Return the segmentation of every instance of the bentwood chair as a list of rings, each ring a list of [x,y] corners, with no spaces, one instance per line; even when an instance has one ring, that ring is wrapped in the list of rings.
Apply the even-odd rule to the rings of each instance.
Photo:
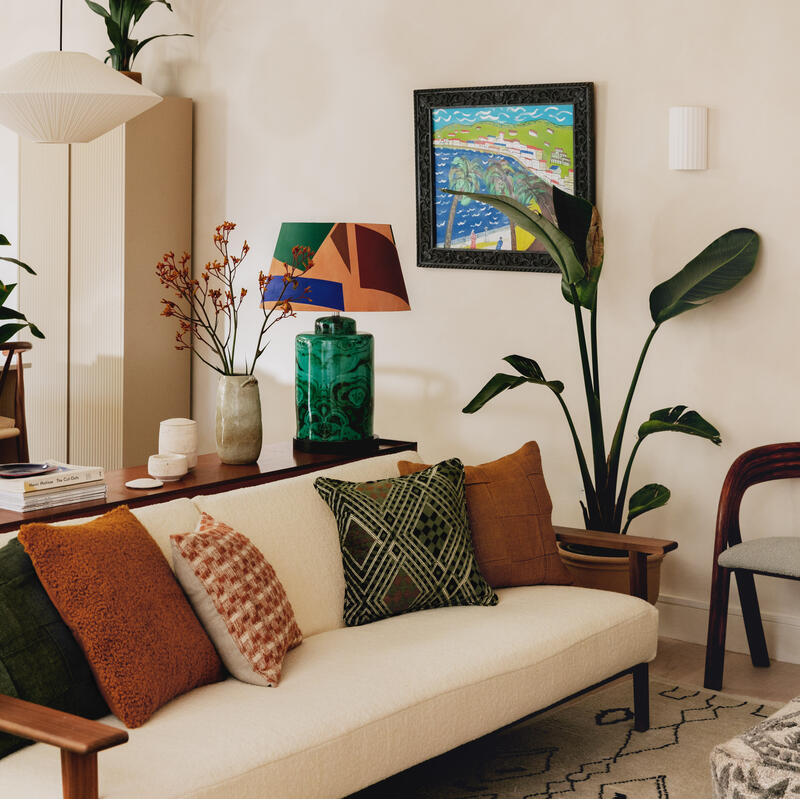
[[[21,462],[28,462],[29,458],[25,406],[22,353],[31,349],[32,345],[28,342],[7,342],[0,345],[0,354],[5,354],[5,358],[0,376],[0,402],[4,407],[4,412],[6,404],[3,400],[3,393],[7,383],[12,362],[15,355],[17,360],[16,367],[16,385],[14,391],[13,404],[7,404],[13,407],[13,417],[0,415],[0,442],[16,438],[16,461]]]
[[[746,452],[734,461],[726,476],[719,501],[714,551],[704,686],[716,691],[722,688],[730,579],[731,572],[735,573],[751,660],[755,667],[768,667],[770,663],[754,580],[754,574],[800,580],[800,537],[789,536],[764,538],[742,542],[739,520],[739,513],[743,495],[750,486],[774,480],[800,477],[800,442],[760,446]]]

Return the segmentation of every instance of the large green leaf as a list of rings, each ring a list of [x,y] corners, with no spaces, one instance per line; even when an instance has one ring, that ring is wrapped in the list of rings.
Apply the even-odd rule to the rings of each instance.
[[[489,194],[443,189],[442,191],[451,194],[463,195],[488,204],[496,208],[508,217],[510,221],[537,237],[557,264],[568,284],[577,284],[585,278],[584,268],[576,252],[574,242],[554,224],[537,212],[510,197]]]
[[[556,394],[562,393],[565,385],[559,381],[547,381],[544,376],[537,362],[531,359],[517,355],[509,355],[503,359],[519,372],[521,376],[514,376],[502,373],[495,374],[467,405],[463,410],[463,413],[473,413],[481,408],[488,402],[503,391],[528,383],[544,385]]]
[[[538,363],[531,359],[517,355],[509,355],[503,359],[519,372],[529,382],[546,386],[559,395],[564,389],[564,384],[560,381],[547,381]]]
[[[192,34],[184,33],[176,33],[174,34],[159,34],[147,38],[138,43],[133,49],[131,60],[132,64],[133,59],[145,45],[155,39],[180,36],[192,38]]]
[[[7,342],[14,335],[19,331],[26,327],[26,323],[9,323],[0,325],[0,344]]]
[[[105,8],[101,6],[97,3],[90,0],[85,0],[87,5],[92,11],[101,16],[105,18],[109,18],[110,16],[109,12]]]
[[[45,336],[37,326],[32,323],[28,323],[28,326],[32,335],[40,339],[45,339]]]
[[[113,46],[113,49],[118,52],[122,52],[124,48],[124,43],[125,37],[119,24],[109,16],[105,18],[105,23],[108,37]]]
[[[110,15],[115,21],[119,22],[122,16],[123,11],[123,7],[129,3],[129,0],[109,0],[109,5]]]
[[[601,218],[595,206],[583,199],[553,187],[553,200],[555,220],[559,229],[573,241],[576,253],[584,269],[584,277],[574,285],[581,305],[590,310],[595,307],[598,283],[602,269],[604,253],[604,242]],[[562,294],[568,302],[573,303],[572,292],[566,280],[562,276]]]
[[[134,18],[134,22],[138,22],[144,12],[152,5],[158,3],[163,4],[171,13],[173,10],[169,1],[167,0],[137,0],[137,6]]]
[[[653,321],[658,324],[705,303],[713,297],[730,289],[750,273],[754,266],[759,247],[759,235],[747,227],[729,231],[714,241],[673,277],[655,287],[650,294],[650,310]]]
[[[721,438],[718,430],[695,411],[691,410],[687,411],[685,405],[679,405],[674,407],[657,410],[650,415],[649,420],[643,423],[638,430],[638,438],[642,439],[651,434],[664,431],[672,431],[697,436],[708,440],[717,445],[721,445]]]
[[[24,314],[18,311],[4,306],[0,306],[0,320],[6,320],[11,319],[27,321],[27,320]]]
[[[19,260],[11,257],[4,257],[0,256],[0,261],[4,261],[12,263],[25,270],[31,274],[36,275],[36,273],[30,266]]]
[[[11,244],[10,242],[5,235],[1,234],[0,235],[0,246],[7,246]]]
[[[503,391],[507,389],[514,388],[527,382],[524,377],[515,376],[499,373],[494,375],[467,405],[463,408],[463,413],[473,413],[481,408],[488,402]]]
[[[12,291],[16,288],[17,284],[4,284],[0,281],[0,306],[2,306],[10,295]]]
[[[637,517],[649,511],[663,506],[669,501],[671,494],[668,488],[659,484],[648,484],[631,495],[629,502],[628,518],[622,533],[626,533],[631,521]]]

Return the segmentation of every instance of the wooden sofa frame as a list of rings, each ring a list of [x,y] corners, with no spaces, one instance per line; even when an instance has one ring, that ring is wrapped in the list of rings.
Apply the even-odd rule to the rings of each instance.
[[[95,798],[99,797],[97,752],[125,743],[128,739],[127,732],[118,728],[0,694],[0,731],[58,747],[61,752],[62,788],[64,798]],[[554,526],[558,541],[564,544],[586,545],[628,551],[630,594],[647,600],[647,576],[646,561],[649,554],[669,552],[677,548],[677,542],[664,540]],[[641,663],[523,718],[527,719],[556,707],[600,686],[630,674],[633,678],[634,728],[638,731],[646,731],[649,727],[649,688],[648,663]]]

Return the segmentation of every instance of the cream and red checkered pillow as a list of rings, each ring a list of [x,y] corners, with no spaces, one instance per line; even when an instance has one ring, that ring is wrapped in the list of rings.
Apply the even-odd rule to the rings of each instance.
[[[245,682],[268,686],[278,685],[285,653],[303,640],[286,593],[272,566],[248,538],[203,512],[195,532],[170,536],[176,576],[186,592],[195,611],[217,649],[223,662],[233,676]]]

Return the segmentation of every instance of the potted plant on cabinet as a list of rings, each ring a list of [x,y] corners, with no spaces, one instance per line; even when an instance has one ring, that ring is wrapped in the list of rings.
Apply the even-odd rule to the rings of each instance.
[[[706,302],[736,285],[753,269],[759,246],[758,234],[747,228],[732,229],[710,244],[675,275],[652,289],[649,302],[653,326],[645,341],[608,449],[603,424],[597,330],[598,285],[602,270],[604,250],[602,227],[599,213],[592,204],[552,187],[553,221],[510,197],[454,190],[443,191],[487,203],[504,213],[511,222],[538,237],[561,271],[561,294],[573,308],[591,436],[591,451],[588,459],[563,395],[564,383],[546,379],[536,360],[513,354],[504,359],[518,374],[496,373],[466,406],[463,413],[474,413],[501,392],[529,383],[545,386],[553,393],[564,414],[575,449],[585,495],[581,505],[586,529],[626,534],[634,518],[668,503],[671,491],[661,484],[649,483],[631,494],[625,511],[633,462],[644,440],[658,432],[676,432],[703,438],[718,445],[721,441],[718,430],[695,411],[681,405],[656,410],[638,427],[637,436],[622,470],[622,449],[630,408],[650,344],[663,323]],[[578,584],[627,591],[627,560],[616,551],[565,545],[564,560]],[[653,603],[658,594],[660,558],[647,565]]]
[[[193,36],[187,33],[165,34],[156,34],[140,41],[132,38],[133,28],[147,10],[154,4],[164,5],[169,11],[173,11],[171,4],[165,0],[109,0],[109,10],[93,0],[85,0],[88,7],[104,19],[108,36],[112,45],[104,62],[111,62],[111,67],[141,84],[142,80],[141,72],[131,72],[134,60],[145,45],[158,38],[177,36]]]

